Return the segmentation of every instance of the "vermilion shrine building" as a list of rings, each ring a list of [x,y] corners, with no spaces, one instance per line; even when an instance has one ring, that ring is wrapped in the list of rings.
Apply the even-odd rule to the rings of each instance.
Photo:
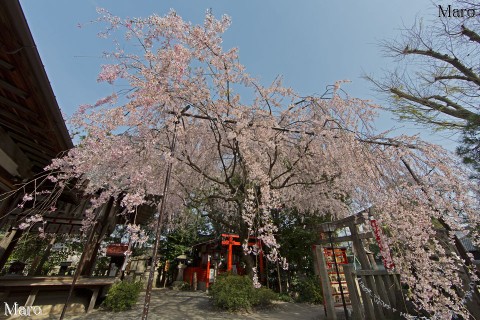
[[[222,234],[220,238],[209,240],[198,244],[193,247],[192,254],[192,262],[183,272],[183,281],[187,282],[194,288],[195,276],[199,290],[206,290],[210,284],[214,282],[215,277],[221,274],[229,272],[233,274],[245,275],[245,268],[242,263],[241,258],[243,254],[243,249],[242,244],[239,240],[239,236],[235,234]],[[259,277],[261,282],[265,280],[265,272],[264,268],[265,260],[261,241],[250,238],[247,245],[251,247],[256,246],[258,251],[256,268],[258,268]]]

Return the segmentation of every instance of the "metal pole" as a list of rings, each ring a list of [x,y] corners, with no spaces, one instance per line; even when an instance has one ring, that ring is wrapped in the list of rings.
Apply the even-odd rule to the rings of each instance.
[[[144,306],[142,317],[141,320],[147,320],[149,309],[151,297],[151,292],[153,284],[154,270],[157,264],[158,251],[159,243],[161,235],[161,227],[163,224],[163,220],[164,214],[171,174],[172,168],[172,162],[168,162],[165,180],[163,190],[163,194],[159,211],[159,214],[156,225],[156,236],[153,251],[152,263],[151,266],[146,290]],[[179,122],[178,118],[175,122],[173,135],[170,147],[171,156],[173,156],[175,149],[176,142],[177,126]]]
[[[342,301],[346,320],[349,320],[348,311],[346,305],[343,289],[337,262],[336,257],[335,250],[333,246],[332,231],[329,231],[328,234],[329,234],[329,238],[332,250],[333,258],[337,276],[337,281],[339,284]]]

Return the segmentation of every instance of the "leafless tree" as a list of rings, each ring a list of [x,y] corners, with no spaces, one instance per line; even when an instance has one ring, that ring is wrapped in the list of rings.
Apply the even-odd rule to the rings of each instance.
[[[394,112],[400,120],[412,121],[436,130],[443,129],[463,130],[467,125],[480,126],[480,3],[471,0],[467,1],[458,0],[449,5],[433,3],[433,15],[430,20],[418,18],[412,27],[404,29],[399,39],[382,41],[381,45],[387,56],[393,57],[397,63],[396,68],[385,72],[383,78],[378,79],[371,76],[366,76],[385,97],[388,102],[386,108]]]

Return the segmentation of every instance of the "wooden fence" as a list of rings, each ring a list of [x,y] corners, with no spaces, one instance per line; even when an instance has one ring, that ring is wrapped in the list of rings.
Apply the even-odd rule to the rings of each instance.
[[[402,294],[399,274],[390,273],[385,270],[355,270],[351,264],[343,266],[344,271],[349,291],[350,299],[352,303],[352,319],[367,320],[403,319],[402,315],[406,310],[405,302]]]

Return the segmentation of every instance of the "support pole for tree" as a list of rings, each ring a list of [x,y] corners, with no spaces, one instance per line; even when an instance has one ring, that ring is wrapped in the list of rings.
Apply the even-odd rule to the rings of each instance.
[[[146,320],[148,316],[149,308],[150,304],[152,287],[153,285],[154,271],[157,264],[158,253],[158,249],[161,235],[161,229],[163,222],[165,207],[170,180],[172,168],[172,162],[168,162],[165,180],[163,189],[163,193],[161,201],[156,225],[155,240],[153,251],[152,262],[149,274],[145,297],[144,307],[142,316],[142,320]],[[177,132],[177,126],[179,122],[179,119],[176,119],[174,126],[173,137],[170,146],[170,151],[172,157],[175,151]]]

